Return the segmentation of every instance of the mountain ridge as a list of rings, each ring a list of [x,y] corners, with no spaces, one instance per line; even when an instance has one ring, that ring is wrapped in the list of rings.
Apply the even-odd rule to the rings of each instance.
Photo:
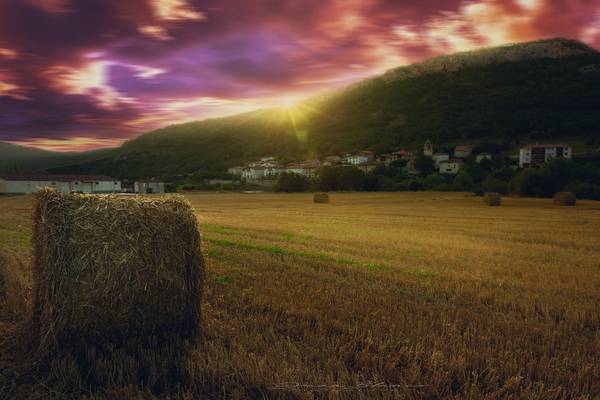
[[[399,67],[345,88],[299,102],[294,108],[261,109],[243,114],[174,125],[148,132],[124,143],[121,147],[77,165],[61,168],[65,170],[111,174],[123,177],[173,176],[204,170],[224,170],[229,166],[261,156],[274,155],[285,160],[365,149],[383,152],[402,146],[414,145],[428,138],[442,144],[489,139],[513,144],[529,140],[543,140],[566,136],[580,138],[597,137],[600,119],[596,111],[600,106],[600,53],[581,42],[559,38],[489,48],[437,57],[408,66]]]

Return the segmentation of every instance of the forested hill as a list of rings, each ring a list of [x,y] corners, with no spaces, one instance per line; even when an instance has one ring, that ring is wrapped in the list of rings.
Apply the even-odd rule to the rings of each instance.
[[[366,149],[383,152],[406,146],[415,146],[428,138],[440,144],[488,140],[513,143],[571,137],[589,141],[600,140],[600,53],[579,42],[563,39],[554,39],[492,48],[440,57],[406,67],[402,67],[343,89],[305,101],[289,109],[262,110],[235,116],[171,126],[145,134],[102,156],[88,162],[62,169],[68,171],[103,173],[123,177],[171,176],[199,170],[219,170],[259,156],[273,155],[287,159]]]
[[[66,165],[76,165],[80,163],[86,163],[90,160],[102,157],[110,151],[110,149],[104,149],[86,152],[60,152],[50,151],[2,142],[0,142],[0,172],[33,172],[46,170],[52,168],[57,168]]]

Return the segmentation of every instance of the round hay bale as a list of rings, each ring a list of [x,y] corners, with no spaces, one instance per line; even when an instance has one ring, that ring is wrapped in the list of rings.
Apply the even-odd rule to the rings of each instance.
[[[329,195],[326,193],[315,193],[313,199],[314,202],[317,203],[329,203]]]
[[[556,192],[553,198],[553,204],[559,206],[575,206],[576,204],[576,197],[574,193],[570,192]]]
[[[93,343],[110,342],[112,338],[174,333],[184,338],[192,338],[198,333],[204,265],[200,250],[200,237],[191,205],[181,197],[150,198],[137,196],[127,197],[96,195],[64,194],[48,189],[37,192],[33,234],[34,259],[33,276],[34,283],[32,329],[40,352],[44,353],[56,347],[68,346],[73,341],[83,340]]]
[[[485,203],[489,206],[500,206],[501,204],[501,194],[496,192],[486,192],[483,197]]]

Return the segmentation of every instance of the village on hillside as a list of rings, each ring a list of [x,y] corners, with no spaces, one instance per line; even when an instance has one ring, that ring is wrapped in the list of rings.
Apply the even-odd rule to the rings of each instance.
[[[284,164],[277,161],[275,157],[264,157],[241,166],[231,167],[227,172],[232,179],[220,179],[210,180],[202,185],[186,184],[180,185],[179,190],[230,189],[241,188],[239,182],[264,188],[273,187],[283,174],[302,177],[307,180],[316,180],[327,166],[337,169],[360,171],[365,177],[376,172],[376,168],[393,168],[405,176],[421,177],[428,176],[430,183],[414,184],[405,187],[393,186],[392,190],[448,190],[443,181],[451,182],[469,164],[483,165],[484,161],[490,163],[495,155],[490,152],[476,152],[474,146],[468,144],[456,145],[450,152],[436,151],[432,142],[427,140],[420,151],[402,149],[380,155],[366,149],[356,153],[346,153],[326,156],[321,159],[311,159]],[[177,190],[177,186],[172,183],[167,183],[155,178],[134,181],[122,181],[113,177],[102,175],[62,175],[38,173],[0,173],[0,194],[28,194],[45,187],[53,188],[61,192],[96,193],[119,193],[156,194]],[[519,169],[539,166],[554,158],[570,159],[572,155],[572,147],[562,144],[532,144],[520,148],[518,158],[508,157],[501,161],[503,168],[515,171]],[[326,186],[319,188],[325,190],[364,190],[356,185],[338,186],[334,184],[331,188]],[[470,190],[472,185],[455,185],[458,189]],[[426,174],[420,163],[429,164]],[[374,190],[390,190],[385,187],[379,187]]]
[[[344,153],[340,155],[330,155],[320,159],[311,159],[284,165],[276,161],[275,157],[264,157],[243,166],[237,166],[227,169],[230,174],[250,182],[255,181],[274,180],[282,173],[292,173],[301,175],[311,178],[315,176],[320,168],[328,166],[342,167],[347,166],[353,166],[365,173],[369,173],[379,165],[389,166],[397,161],[402,161],[402,170],[409,175],[417,175],[421,172],[415,167],[415,161],[418,155],[415,151],[401,149],[396,151],[377,155],[373,151],[365,150],[355,153]],[[422,155],[433,160],[435,171],[441,174],[457,174],[463,167],[467,158],[473,157],[478,164],[484,159],[491,160],[493,155],[489,152],[474,153],[474,146],[467,144],[458,145],[454,147],[452,152],[434,152],[434,144],[428,139],[423,146]],[[519,157],[510,165],[513,169],[537,166],[553,158],[571,158],[571,147],[564,144],[533,144],[520,148]]]

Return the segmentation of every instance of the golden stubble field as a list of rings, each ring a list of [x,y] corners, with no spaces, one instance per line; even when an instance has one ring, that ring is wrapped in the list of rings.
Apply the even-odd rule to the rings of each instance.
[[[505,198],[501,207],[486,207],[481,199],[468,194],[446,193],[405,193],[399,194],[333,193],[330,204],[313,204],[311,194],[194,194],[186,196],[195,208],[200,225],[207,268],[202,322],[204,335],[186,366],[190,378],[180,386],[162,387],[153,394],[165,398],[468,398],[593,399],[600,395],[600,202],[580,201],[576,207],[554,207],[549,199]],[[1,329],[8,333],[17,325],[31,285],[28,269],[31,197],[0,197],[0,250],[9,257],[4,268]],[[47,376],[26,378],[0,373],[0,391],[20,399],[34,392],[38,398],[86,395],[90,398],[153,398],[149,390],[120,383],[92,392],[76,386],[59,366]],[[0,368],[9,369],[9,357],[0,350]]]

